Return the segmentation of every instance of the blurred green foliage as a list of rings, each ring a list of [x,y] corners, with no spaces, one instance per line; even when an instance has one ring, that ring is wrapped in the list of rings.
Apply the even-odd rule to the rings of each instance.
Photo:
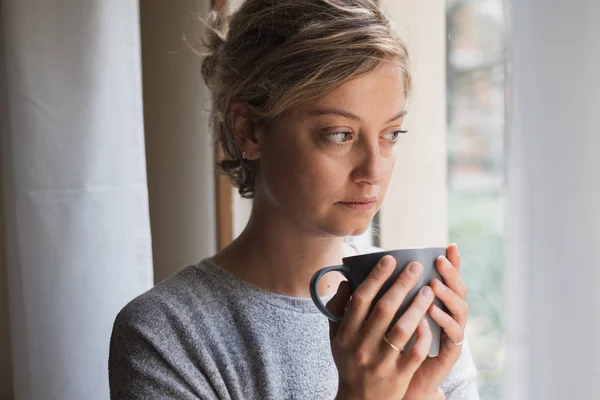
[[[505,197],[503,193],[472,193],[461,191],[449,191],[448,196],[449,240],[458,244],[461,257],[461,272],[468,289],[467,301],[470,308],[469,321],[467,331],[469,343],[479,372],[478,381],[481,399],[501,399],[501,391],[504,354],[502,304],[502,272],[504,263],[505,205]]]

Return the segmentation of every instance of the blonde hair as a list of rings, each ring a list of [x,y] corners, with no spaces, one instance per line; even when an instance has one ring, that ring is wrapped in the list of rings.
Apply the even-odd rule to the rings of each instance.
[[[404,73],[404,95],[408,96],[412,88],[406,46],[394,33],[389,20],[382,10],[377,0],[246,0],[236,12],[229,16],[212,12],[204,44],[208,52],[202,64],[202,75],[211,92],[212,106],[211,119],[216,140],[223,149],[224,159],[218,163],[220,170],[228,176],[243,198],[253,198],[259,162],[244,159],[232,132],[227,110],[234,99],[244,101],[253,117],[265,122],[275,119],[293,108],[319,98],[350,80],[375,68],[381,60],[390,58],[396,61]]]

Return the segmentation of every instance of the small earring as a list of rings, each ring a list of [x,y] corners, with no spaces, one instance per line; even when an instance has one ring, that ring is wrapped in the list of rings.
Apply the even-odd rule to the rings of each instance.
[[[242,157],[245,161],[247,159],[246,156],[246,152],[243,152]]]

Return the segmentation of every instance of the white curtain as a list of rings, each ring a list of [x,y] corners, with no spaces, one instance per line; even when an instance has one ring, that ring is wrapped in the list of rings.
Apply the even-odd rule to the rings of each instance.
[[[600,259],[596,253],[600,236],[600,158],[597,153],[600,148],[600,75],[597,68],[600,63],[599,26],[600,3],[593,0],[531,0],[512,2],[510,45],[511,49],[511,120],[509,135],[509,220],[506,283],[505,287],[508,361],[505,399],[517,400],[600,399],[600,352],[598,306],[600,302]]]
[[[0,254],[0,264],[6,264],[9,300],[14,399],[108,399],[107,364],[110,330],[117,311],[129,300],[152,286],[153,278],[146,175],[142,104],[138,2],[111,0],[2,0],[5,74],[0,79],[5,80],[7,105],[0,113],[2,132],[2,157],[4,198],[5,254]]]

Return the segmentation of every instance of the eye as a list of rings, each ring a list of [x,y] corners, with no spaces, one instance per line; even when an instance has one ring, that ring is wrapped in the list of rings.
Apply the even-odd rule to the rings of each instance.
[[[394,130],[396,131],[391,131],[385,134],[385,138],[390,141],[390,142],[395,143],[400,139],[402,135],[406,134],[409,131],[405,130]]]
[[[350,132],[345,132],[342,131],[338,132],[334,132],[326,134],[324,136],[329,143],[336,145],[341,145],[346,142],[352,138],[352,133]]]

